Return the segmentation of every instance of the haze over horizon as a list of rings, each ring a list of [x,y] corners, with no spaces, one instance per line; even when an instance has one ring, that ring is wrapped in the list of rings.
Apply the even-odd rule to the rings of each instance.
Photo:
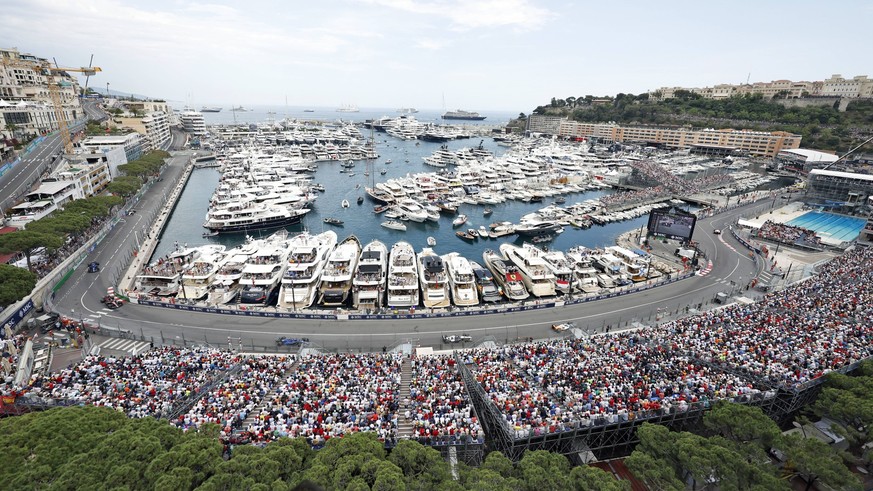
[[[638,2],[616,6],[573,1],[485,0],[342,0],[288,5],[274,0],[256,0],[245,3],[156,0],[147,7],[128,0],[53,1],[45,0],[10,0],[4,7],[4,28],[0,35],[0,46],[56,60],[62,66],[86,66],[91,55],[104,71],[91,79],[90,86],[99,91],[110,89],[199,105],[285,105],[328,107],[352,104],[362,107],[407,107],[528,112],[555,97],[641,93],[664,86],[694,87],[773,80],[822,80],[837,72],[845,77],[868,74],[873,62],[864,30],[851,27],[872,24],[873,3],[851,0],[825,9],[820,2],[733,2],[729,4],[682,1],[667,6]]]

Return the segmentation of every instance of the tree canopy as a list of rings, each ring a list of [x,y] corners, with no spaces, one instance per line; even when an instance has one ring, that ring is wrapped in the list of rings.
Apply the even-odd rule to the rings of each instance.
[[[0,306],[5,306],[10,305],[20,300],[29,294],[35,286],[38,278],[30,271],[7,264],[0,264]]]

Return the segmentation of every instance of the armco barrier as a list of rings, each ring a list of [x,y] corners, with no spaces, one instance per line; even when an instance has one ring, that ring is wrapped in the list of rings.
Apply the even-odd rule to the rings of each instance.
[[[547,303],[511,306],[504,308],[442,311],[432,313],[424,312],[425,308],[418,308],[412,313],[400,313],[404,310],[399,309],[390,314],[321,314],[241,309],[233,309],[199,306],[143,299],[138,299],[137,303],[142,305],[186,311],[238,316],[291,319],[342,320],[380,320],[421,319],[435,317],[452,317],[476,315],[490,315],[549,308],[553,308],[560,305],[569,305],[612,298],[644,291],[661,286],[671,284],[694,276],[693,272],[679,275],[657,283],[606,294],[571,299],[557,302],[551,301]]]

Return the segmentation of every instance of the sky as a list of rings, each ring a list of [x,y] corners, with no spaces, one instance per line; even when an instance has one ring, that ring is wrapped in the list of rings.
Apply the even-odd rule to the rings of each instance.
[[[700,87],[718,84],[777,80],[824,80],[832,74],[873,76],[873,52],[868,31],[873,22],[873,2],[868,0],[814,1],[608,1],[461,0],[250,0],[243,2],[160,0],[4,0],[0,12],[0,46],[56,60],[62,66],[87,66],[90,56],[104,71],[91,79],[91,87],[146,95],[188,105],[276,105],[327,107],[395,108],[491,110],[528,112],[556,97],[640,93],[666,86]]]

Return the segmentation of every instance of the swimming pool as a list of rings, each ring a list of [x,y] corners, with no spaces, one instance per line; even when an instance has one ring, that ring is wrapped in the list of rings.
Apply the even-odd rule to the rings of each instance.
[[[866,221],[865,219],[856,218],[824,212],[812,211],[800,216],[788,222],[787,225],[797,226],[815,231],[824,243],[835,245],[845,241],[851,241],[857,238]]]

